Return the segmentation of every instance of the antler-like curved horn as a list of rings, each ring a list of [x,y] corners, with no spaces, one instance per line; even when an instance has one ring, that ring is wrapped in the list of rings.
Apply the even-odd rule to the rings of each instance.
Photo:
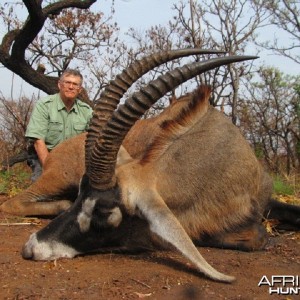
[[[133,83],[149,71],[162,64],[178,58],[192,55],[209,54],[224,54],[224,51],[207,50],[203,49],[192,48],[190,49],[182,49],[159,52],[148,56],[136,61],[130,65],[112,81],[109,84],[102,93],[99,100],[94,109],[93,116],[88,132],[85,149],[85,154],[86,168],[88,169],[90,153],[95,141],[98,137],[101,130],[111,116],[113,112],[117,107],[121,98]]]
[[[115,185],[115,164],[118,151],[127,133],[133,125],[144,113],[148,109],[159,99],[168,92],[188,80],[199,74],[217,67],[235,62],[255,59],[255,56],[230,56],[184,65],[184,66],[173,70],[159,77],[151,82],[139,92],[133,94],[131,98],[127,99],[124,105],[120,105],[117,110],[113,113],[111,118],[107,123],[100,134],[91,152],[90,163],[87,172],[92,187],[101,190],[111,188]]]

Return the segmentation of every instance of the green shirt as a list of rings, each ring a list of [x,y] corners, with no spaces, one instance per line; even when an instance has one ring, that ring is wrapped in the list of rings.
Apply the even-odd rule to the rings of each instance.
[[[28,138],[39,139],[44,140],[48,149],[51,150],[57,145],[63,141],[69,138],[79,134],[87,130],[92,114],[92,108],[78,99],[76,99],[72,109],[68,112],[58,93],[46,97],[38,101],[33,110],[25,135]]]

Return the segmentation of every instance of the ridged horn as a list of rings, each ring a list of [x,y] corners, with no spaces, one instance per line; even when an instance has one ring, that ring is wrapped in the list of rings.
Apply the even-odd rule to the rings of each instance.
[[[96,141],[91,153],[89,169],[87,171],[91,186],[96,189],[101,190],[112,188],[116,184],[115,173],[115,165],[118,151],[126,135],[135,122],[143,115],[145,111],[151,107],[154,103],[168,92],[188,80],[202,73],[220,66],[241,61],[256,59],[256,56],[229,56],[227,57],[217,58],[195,63],[187,64],[181,67],[177,68],[162,75],[155,80],[151,81],[148,85],[132,95],[124,104],[119,106],[105,126]]]
[[[164,51],[153,54],[136,61],[130,65],[113,80],[108,85],[101,94],[99,99],[94,108],[93,117],[90,124],[86,141],[85,150],[85,156],[86,166],[88,169],[90,152],[101,130],[111,116],[113,112],[117,107],[121,99],[130,86],[146,73],[158,66],[175,59],[192,55],[209,54],[224,54],[224,51],[208,50],[196,48],[191,48],[189,49],[183,49]]]

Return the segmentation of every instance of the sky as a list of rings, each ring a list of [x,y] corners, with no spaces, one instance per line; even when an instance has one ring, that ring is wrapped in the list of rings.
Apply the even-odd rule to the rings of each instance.
[[[132,27],[137,28],[142,31],[153,25],[162,25],[167,24],[175,12],[172,10],[173,4],[177,2],[176,0],[115,0],[115,15],[114,19],[118,24],[122,31],[126,32],[128,28]],[[14,99],[18,99],[22,94],[30,98],[33,93],[37,97],[43,96],[43,93],[28,84],[18,76],[4,68],[0,68],[0,79],[1,77],[0,92],[5,97],[11,97]],[[258,64],[264,64],[269,66],[273,66],[279,68],[283,72],[294,75],[299,75],[299,66],[291,61],[280,57],[261,52]],[[105,14],[110,12],[111,0],[98,0],[92,7],[93,9],[103,11]],[[272,33],[268,31],[260,34],[260,39],[270,39]],[[3,33],[0,29],[0,36],[1,38]],[[246,53],[251,55],[256,53]]]

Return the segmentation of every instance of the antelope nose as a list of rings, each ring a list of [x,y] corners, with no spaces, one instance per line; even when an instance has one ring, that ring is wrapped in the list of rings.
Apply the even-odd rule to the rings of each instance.
[[[32,247],[27,245],[28,244],[25,244],[22,249],[21,254],[24,259],[31,259],[33,258],[33,254]]]
[[[25,244],[22,249],[21,254],[24,259],[33,259],[34,257],[34,249],[37,242],[36,235],[34,232],[30,237],[28,241]]]

